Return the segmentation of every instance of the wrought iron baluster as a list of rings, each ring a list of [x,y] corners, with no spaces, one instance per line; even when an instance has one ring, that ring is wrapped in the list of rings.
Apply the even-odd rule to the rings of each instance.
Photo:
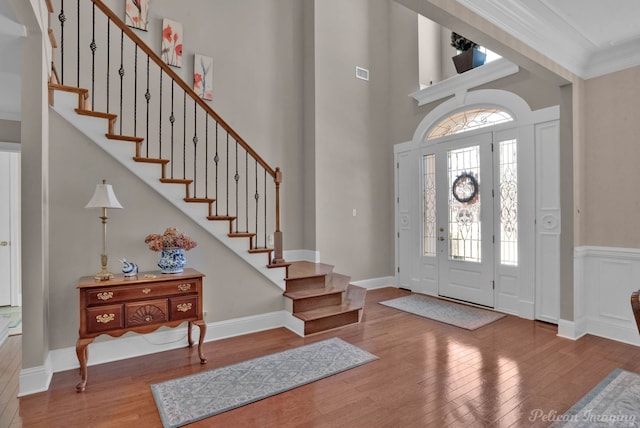
[[[134,122],[133,135],[137,137],[137,99],[138,87],[137,89],[138,81],[138,46],[139,45],[135,44],[134,53]]]
[[[77,56],[76,54],[77,62],[77,66],[76,64],[77,72],[77,86],[79,89],[80,85],[80,64],[81,60],[80,49],[80,23],[81,19],[80,8],[80,1],[78,1],[77,4]]]
[[[186,168],[186,127],[187,121],[186,110],[187,112],[186,103],[186,90],[183,94],[183,146],[182,161],[183,175],[183,179],[187,178],[185,172]]]
[[[255,222],[256,244],[256,249],[258,246],[258,241],[257,243],[259,229],[258,222],[259,202],[260,196],[258,190],[258,163],[256,159],[255,162],[255,191],[254,195],[255,203]]]
[[[95,3],[92,3],[92,40],[89,47],[92,52],[91,69],[91,102],[92,110],[95,110],[95,54],[97,47],[95,40],[95,7],[96,9]]]
[[[162,69],[160,69],[159,88],[159,125],[158,148],[158,158],[162,160],[162,109],[163,101],[162,103],[163,97],[163,75],[164,73]]]
[[[198,141],[197,132],[197,104],[194,99],[194,130],[193,143],[194,147],[193,148],[194,151],[193,156],[193,168],[194,198],[197,194],[197,163],[196,165],[197,157],[197,145]]]
[[[249,229],[249,214],[248,189],[249,185],[248,184],[249,179],[248,174],[248,153],[249,152],[245,151],[245,214],[246,230],[248,233]]]
[[[120,77],[120,92],[119,125],[120,135],[122,135],[123,119],[123,80],[125,73],[123,58],[124,48],[124,31],[121,30],[120,51],[120,67],[118,72]]]
[[[264,223],[265,229],[264,236],[265,248],[267,245],[267,226],[266,228],[267,222],[267,199],[266,195],[267,189],[267,172],[265,168],[264,170],[264,193],[265,197],[263,198],[264,200]]]
[[[171,134],[170,157],[171,160],[170,165],[170,176],[173,180],[174,176],[174,164],[173,160],[174,154],[174,125],[175,121],[174,106],[174,90],[175,80],[172,79],[171,94],[171,114],[169,118],[171,126]]]
[[[60,62],[61,70],[60,79],[61,79],[60,83],[64,86],[64,24],[66,20],[66,17],[64,13],[64,0],[61,0],[61,7],[59,15],[58,14],[58,19],[60,23]]]
[[[235,183],[235,208],[236,218],[239,214],[239,180],[240,178],[238,170],[238,143],[236,139],[235,150],[235,173],[234,177]],[[237,219],[236,224],[236,234],[239,230],[239,219]]]
[[[205,189],[205,198],[209,197],[208,189],[209,173],[208,175],[209,169],[208,167],[209,163],[209,136],[208,131],[209,115],[205,113],[205,175],[204,179]]]
[[[215,154],[214,158],[215,166],[215,191],[214,198],[218,201],[218,193],[219,171],[218,166],[219,162],[218,143],[219,142],[218,135],[219,124],[216,120],[215,129]],[[215,206],[216,212],[215,210],[215,215],[218,216],[218,209],[219,203],[216,203]]]
[[[149,68],[150,58],[147,54],[146,78],[146,90],[145,94],[146,106],[146,140],[145,138],[146,146],[146,156],[148,159],[149,155],[149,119],[150,107],[149,103],[151,98],[151,95],[149,89],[150,73]]]
[[[111,21],[108,17],[107,26],[107,51],[106,82],[106,110],[108,114],[110,111],[110,107],[109,109],[110,103],[110,25]]]

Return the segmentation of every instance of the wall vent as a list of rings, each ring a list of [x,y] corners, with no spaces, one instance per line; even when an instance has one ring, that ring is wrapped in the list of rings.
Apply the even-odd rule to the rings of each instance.
[[[356,78],[358,78],[367,81],[369,80],[369,70],[356,66],[355,69],[355,74]]]

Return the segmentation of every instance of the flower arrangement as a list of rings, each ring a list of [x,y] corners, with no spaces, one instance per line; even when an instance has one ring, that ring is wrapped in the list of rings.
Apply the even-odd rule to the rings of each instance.
[[[479,47],[478,44],[452,31],[451,36],[451,40],[450,45],[455,48],[459,51],[463,52]]]
[[[197,246],[197,242],[192,239],[188,236],[179,232],[177,228],[173,227],[168,227],[162,235],[156,234],[149,234],[145,239],[145,243],[148,244],[149,248],[154,251],[161,251],[165,248],[181,248],[187,251]]]

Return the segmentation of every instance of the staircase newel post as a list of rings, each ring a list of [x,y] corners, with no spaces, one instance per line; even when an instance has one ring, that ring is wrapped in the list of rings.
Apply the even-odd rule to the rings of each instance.
[[[280,185],[282,181],[282,173],[279,167],[276,167],[275,172],[274,178],[275,184],[275,193],[276,215],[275,222],[276,220],[276,226],[274,234],[274,257],[271,264],[281,264],[285,262],[283,255],[283,239],[282,232],[280,229]]]

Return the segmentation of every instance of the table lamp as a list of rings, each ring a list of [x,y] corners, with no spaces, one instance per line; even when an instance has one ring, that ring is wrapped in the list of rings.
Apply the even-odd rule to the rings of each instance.
[[[102,208],[102,216],[100,217],[103,227],[103,245],[101,257],[101,271],[95,275],[95,279],[100,280],[110,280],[114,275],[107,271],[107,260],[108,262],[106,245],[107,237],[107,231],[106,227],[107,221],[107,209],[123,208],[117,199],[110,184],[106,184],[106,180],[102,180],[102,184],[97,184],[95,191],[92,197],[85,207],[86,208]]]

